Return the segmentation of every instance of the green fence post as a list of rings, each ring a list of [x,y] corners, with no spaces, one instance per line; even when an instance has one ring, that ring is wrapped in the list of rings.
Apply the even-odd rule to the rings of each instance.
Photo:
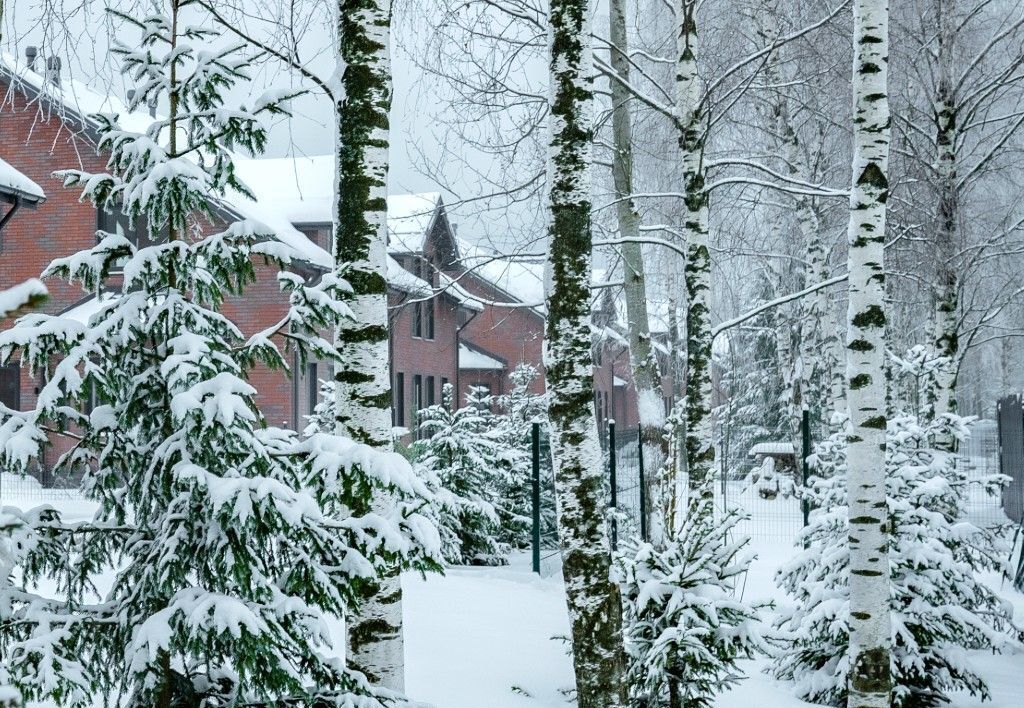
[[[540,484],[540,423],[534,422],[532,426],[531,436],[532,440],[532,568],[535,573],[540,573],[541,539]]]
[[[608,445],[609,459],[609,469],[611,493],[611,546],[613,551],[617,549],[617,466],[615,441],[615,421],[610,419],[608,422],[608,431],[609,441]]]
[[[811,450],[810,411],[805,408],[802,412],[802,480],[803,494],[801,500],[801,505],[803,517],[803,525],[805,529],[809,524],[809,520],[810,502],[807,496],[807,491],[809,479],[809,459]],[[807,547],[807,541],[805,538],[805,547]]]
[[[639,492],[639,507],[641,538],[645,543],[648,539],[647,503],[644,462],[642,438],[642,429],[640,429],[637,436]]]

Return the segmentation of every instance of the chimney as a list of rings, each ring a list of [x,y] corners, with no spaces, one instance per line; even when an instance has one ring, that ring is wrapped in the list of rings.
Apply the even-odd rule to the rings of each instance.
[[[35,66],[38,53],[38,48],[35,46],[27,46],[25,49],[26,62],[29,69],[35,72]]]
[[[56,86],[60,86],[60,76],[62,65],[62,59],[58,56],[52,56],[47,58],[46,63],[46,68],[45,79],[49,82]]]

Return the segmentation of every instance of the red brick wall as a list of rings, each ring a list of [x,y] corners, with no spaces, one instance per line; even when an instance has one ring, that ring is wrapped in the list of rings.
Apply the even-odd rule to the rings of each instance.
[[[404,375],[404,391],[393,390],[393,396],[403,396],[405,403],[405,416],[404,427],[412,429],[414,412],[413,395],[414,375],[422,375],[424,384],[424,406],[430,401],[426,392],[427,376],[433,376],[434,401],[440,403],[442,379],[447,379],[454,387],[456,383],[457,367],[456,331],[458,324],[455,304],[449,297],[442,295],[434,298],[435,318],[435,336],[433,340],[413,337],[413,308],[404,294],[393,292],[389,297],[391,324],[390,349],[392,380],[394,386],[398,372]]]
[[[66,189],[52,174],[55,170],[71,168],[99,171],[105,170],[105,160],[81,133],[76,135],[59,117],[43,115],[20,94],[14,91],[12,100],[0,106],[0,156],[40,185],[48,199],[35,209],[22,208],[0,233],[0,289],[39,275],[52,259],[88,248],[95,243],[97,216],[92,204],[79,202],[80,189]],[[257,261],[257,281],[249,286],[242,298],[229,298],[223,311],[247,336],[266,329],[279,321],[286,311],[287,299],[280,291],[274,270]],[[251,372],[251,381],[258,390],[257,401],[271,425],[291,426],[295,420],[292,382],[285,373],[260,366]],[[57,314],[89,296],[80,287],[51,277],[47,282],[51,297],[41,310]],[[20,406],[25,410],[35,405],[38,378],[31,378],[23,369]],[[56,442],[44,460],[49,466],[68,445]],[[305,414],[308,408],[305,382],[299,379],[300,413]],[[0,81],[0,97],[6,94],[7,85]],[[0,324],[4,329],[11,324],[9,320]],[[215,227],[211,225],[205,229],[210,234]]]

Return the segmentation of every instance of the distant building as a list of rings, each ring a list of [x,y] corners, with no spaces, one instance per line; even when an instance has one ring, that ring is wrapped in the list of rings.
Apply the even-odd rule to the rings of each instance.
[[[440,401],[442,386],[452,383],[462,402],[470,386],[483,386],[497,396],[510,390],[510,373],[521,363],[533,364],[541,373],[533,390],[544,391],[542,350],[545,318],[542,262],[492,256],[458,238],[439,194],[392,195],[388,199],[388,292],[394,424],[415,436],[417,411]],[[117,112],[126,128],[144,130],[150,116],[129,113],[123,102],[57,76],[45,77],[5,55],[0,55],[0,268],[0,287],[38,276],[51,260],[94,245],[97,230],[117,231],[141,243],[146,233],[118,214],[106,214],[79,200],[79,190],[63,188],[52,172],[69,167],[104,172],[107,158],[97,153],[97,135],[88,113]],[[218,204],[224,221],[249,217],[269,225],[292,251],[294,271],[311,280],[332,266],[331,234],[335,160],[332,155],[310,157],[239,160],[235,169],[257,199],[231,193]],[[595,411],[602,426],[613,417],[625,427],[636,425],[636,404],[630,371],[628,346],[614,312],[605,304],[595,309]],[[317,400],[319,380],[331,377],[324,362],[312,362],[289,378],[279,371],[256,369],[251,377],[259,393],[257,401],[271,423],[301,428]],[[259,264],[257,281],[241,296],[225,303],[226,313],[249,335],[279,322],[288,304],[271,269]],[[79,287],[53,281],[44,311],[86,321],[112,294],[84,296]],[[0,369],[0,389],[8,406],[24,409],[34,405],[40,383],[17,366]],[[210,234],[222,224],[202,224],[200,229]],[[42,184],[50,198],[41,200]]]

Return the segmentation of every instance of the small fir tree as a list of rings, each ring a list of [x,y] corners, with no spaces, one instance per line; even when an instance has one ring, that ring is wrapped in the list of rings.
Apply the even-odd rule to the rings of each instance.
[[[496,398],[498,412],[495,417],[501,451],[501,462],[497,493],[498,500],[497,509],[500,524],[499,541],[512,548],[525,548],[531,543],[532,517],[532,431],[534,422],[544,424],[546,420],[546,396],[529,391],[539,375],[537,368],[527,363],[521,363],[510,374],[511,391]],[[542,531],[554,532],[554,503],[551,476],[550,454],[548,449],[542,449],[541,459]]]
[[[762,635],[759,613],[767,604],[749,604],[738,597],[741,578],[749,569],[754,556],[745,550],[750,538],[736,536],[736,526],[743,518],[738,510],[730,510],[716,524],[708,500],[695,501],[710,507],[702,510],[691,508],[681,528],[659,547],[644,543],[617,558],[624,608],[624,627],[629,668],[628,675],[632,700],[647,707],[704,708],[713,705],[714,697],[743,678],[736,661],[768,651]]]
[[[443,557],[450,564],[501,564],[505,562],[498,538],[500,521],[497,509],[500,503],[499,488],[505,472],[501,437],[490,409],[491,398],[483,388],[471,387],[464,406],[456,409],[454,405],[454,389],[449,383],[442,388],[442,403],[420,410],[419,424],[422,437],[412,445],[417,465],[438,488],[436,495]]]
[[[1020,630],[1012,623],[1013,610],[980,576],[1001,569],[1004,541],[995,531],[978,527],[964,519],[968,485],[981,483],[994,492],[1003,481],[997,476],[971,480],[950,452],[935,447],[934,440],[963,440],[967,434],[966,419],[949,414],[921,423],[916,416],[900,415],[891,417],[887,433],[887,499],[892,542],[890,550],[894,708],[928,708],[949,703],[951,693],[960,689],[987,699],[989,689],[964,652],[970,649],[1008,650],[1022,645]],[[777,617],[781,649],[771,670],[778,678],[795,681],[798,695],[809,702],[838,706],[846,704],[849,673],[849,548],[847,534],[846,431],[840,429],[817,448],[813,461],[816,473],[807,492],[814,509],[810,523],[797,540],[805,548],[779,570],[775,582],[796,602]]]
[[[232,150],[260,151],[267,137],[258,116],[282,111],[279,92],[261,98],[251,107],[224,108],[223,94],[248,75],[249,63],[237,47],[214,49],[215,35],[178,17],[185,2],[172,2],[171,14],[121,19],[142,31],[138,49],[114,44],[126,74],[138,85],[130,110],[164,98],[171,109],[140,134],[121,129],[117,115],[97,115],[100,149],[110,151],[106,174],[66,171],[64,178],[100,209],[119,210],[148,230],[147,247],[102,231],[97,246],[53,262],[44,275],[80,281],[88,293],[110,287],[115,293],[87,325],[58,317],[28,314],[0,338],[0,360],[19,355],[22,364],[47,375],[34,410],[0,415],[0,466],[23,468],[40,454],[54,430],[75,441],[56,465],[83,470],[82,492],[99,506],[90,522],[66,523],[54,509],[4,510],[9,543],[0,568],[0,645],[6,677],[27,700],[49,700],[67,708],[273,705],[376,706],[395,697],[376,692],[337,656],[327,620],[355,610],[364,585],[397,563],[429,568],[438,542],[433,525],[415,511],[428,492],[401,457],[325,433],[299,441],[294,432],[267,427],[246,375],[258,363],[284,368],[285,360],[272,338],[282,331],[304,356],[330,358],[337,353],[316,334],[345,314],[338,298],[346,285],[331,277],[312,287],[293,274],[280,274],[292,305],[279,326],[248,338],[219,311],[223,300],[255,278],[253,261],[262,256],[281,267],[289,252],[264,225],[244,220],[204,237],[202,221],[217,223],[219,197],[229,189],[247,193],[232,170]],[[387,516],[368,513],[374,494],[389,494],[398,500]],[[56,593],[41,593],[42,584],[56,584]]]

